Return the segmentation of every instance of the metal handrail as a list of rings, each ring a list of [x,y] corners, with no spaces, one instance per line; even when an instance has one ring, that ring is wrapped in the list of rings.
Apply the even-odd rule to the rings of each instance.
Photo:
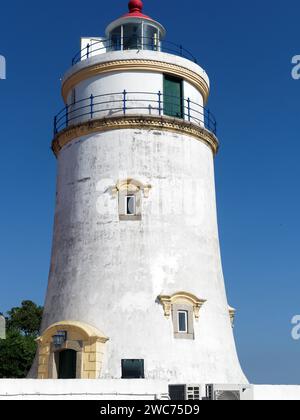
[[[106,52],[126,50],[149,50],[169,53],[177,55],[188,59],[196,63],[198,62],[191,52],[182,46],[169,41],[161,40],[157,40],[151,37],[147,37],[137,36],[137,37],[125,38],[121,38],[117,40],[109,39],[105,39],[96,41],[89,44],[78,52],[75,55],[72,60],[72,65],[89,58],[91,56]],[[126,45],[126,42],[131,42],[134,44],[134,48],[124,48],[124,42]]]
[[[54,118],[54,137],[61,131],[72,125],[88,120],[92,120],[98,118],[103,118],[116,115],[128,115],[132,111],[136,111],[142,114],[161,116],[169,116],[181,119],[200,126],[204,127],[216,135],[217,129],[217,123],[213,114],[206,108],[194,102],[189,98],[180,98],[177,96],[163,94],[162,92],[128,92],[125,90],[121,92],[98,95],[92,95],[71,104],[66,105]]]

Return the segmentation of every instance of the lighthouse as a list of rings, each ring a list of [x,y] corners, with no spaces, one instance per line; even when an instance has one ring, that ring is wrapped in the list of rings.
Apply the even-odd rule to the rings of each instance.
[[[36,361],[32,370],[34,377],[41,379],[91,379],[121,381],[137,379],[139,388],[149,381],[163,381],[173,387],[192,384],[248,384],[238,360],[233,334],[234,309],[228,305],[223,277],[218,232],[214,172],[214,160],[219,148],[216,119],[207,107],[210,85],[208,76],[189,50],[168,40],[163,25],[143,13],[143,3],[139,0],[130,0],[128,12],[107,26],[104,36],[81,38],[81,50],[74,58],[62,82],[63,110],[55,116],[52,149],[57,161],[57,192],[50,273]]]

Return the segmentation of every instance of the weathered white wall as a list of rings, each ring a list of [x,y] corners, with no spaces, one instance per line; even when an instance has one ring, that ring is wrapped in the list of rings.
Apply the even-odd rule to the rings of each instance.
[[[229,316],[221,265],[216,212],[213,153],[207,145],[191,137],[170,132],[126,129],[90,135],[73,141],[60,152],[58,160],[57,200],[51,269],[42,330],[55,322],[67,319],[81,321],[95,326],[111,339],[106,346],[102,377],[119,379],[121,375],[121,359],[144,358],[146,379],[169,380],[175,383],[246,383],[237,358]],[[157,301],[158,294],[169,295],[179,291],[185,291],[207,300],[200,312],[200,320],[195,323],[195,340],[174,340],[172,321],[165,318],[162,307]],[[119,221],[117,199],[110,190],[118,181],[133,178],[152,186],[150,197],[142,199],[142,222]]]

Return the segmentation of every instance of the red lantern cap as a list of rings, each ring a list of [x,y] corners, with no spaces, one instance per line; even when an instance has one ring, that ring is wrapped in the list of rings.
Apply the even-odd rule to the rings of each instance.
[[[124,17],[137,17],[142,18],[149,19],[153,20],[148,16],[147,16],[142,13],[143,7],[143,2],[140,0],[130,0],[129,5],[128,3],[129,13],[125,14]]]

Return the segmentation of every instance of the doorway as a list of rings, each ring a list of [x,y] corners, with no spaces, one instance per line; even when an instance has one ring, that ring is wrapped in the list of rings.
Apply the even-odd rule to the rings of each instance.
[[[58,353],[58,379],[76,379],[76,372],[77,356],[77,352],[74,350],[64,350]]]
[[[164,115],[179,118],[183,118],[184,111],[183,110],[183,83],[182,79],[173,77],[172,76],[164,75],[164,82],[163,87],[164,93],[163,97],[164,103]]]

